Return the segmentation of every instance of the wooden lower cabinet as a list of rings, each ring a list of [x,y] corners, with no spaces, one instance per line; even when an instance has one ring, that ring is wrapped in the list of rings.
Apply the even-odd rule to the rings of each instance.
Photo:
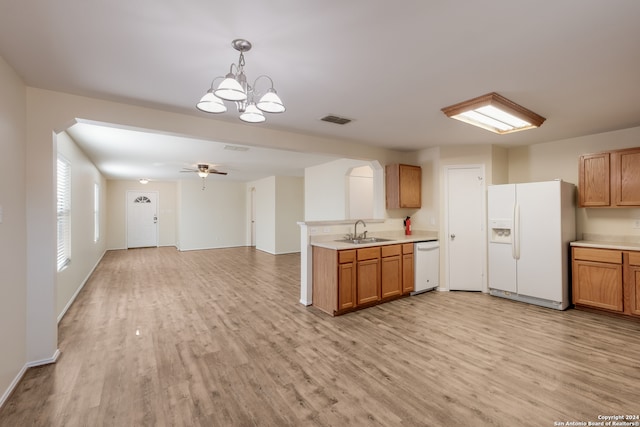
[[[381,298],[384,299],[390,298],[402,295],[402,281],[403,277],[402,262],[402,244],[396,245],[381,246]]]
[[[357,250],[357,273],[356,277],[357,287],[356,291],[357,305],[363,305],[377,302],[381,299],[380,280],[381,280],[380,273],[380,247],[369,247]]]
[[[356,307],[356,275],[355,254],[355,250],[351,250],[347,251],[339,251],[338,278],[338,311],[348,310]]]
[[[335,250],[316,246],[312,248],[313,265],[312,278],[312,300],[315,307],[332,315],[338,315],[361,308],[370,306],[409,294],[414,288],[413,253],[413,242],[343,250]]]
[[[407,294],[415,290],[414,269],[414,243],[407,243],[402,245],[402,293]]]
[[[627,288],[629,291],[628,305],[630,314],[636,315],[640,316],[640,253],[636,252],[629,252],[629,272],[627,276],[628,280],[627,279],[628,284]]]
[[[574,304],[588,306],[621,312],[623,311],[623,298],[622,265],[602,263],[578,260],[574,260],[573,267],[573,276],[574,284],[573,288]]]
[[[590,307],[635,316],[640,316],[640,252],[593,248],[572,247],[572,283],[573,303],[577,306]]]

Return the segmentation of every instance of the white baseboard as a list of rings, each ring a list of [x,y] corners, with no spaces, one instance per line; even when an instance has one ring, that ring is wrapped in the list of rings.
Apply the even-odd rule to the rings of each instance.
[[[29,362],[23,366],[9,386],[5,391],[0,398],[0,409],[1,409],[9,397],[20,382],[28,369],[32,367],[40,366],[48,364],[55,363],[59,357],[60,353],[59,349],[56,349],[54,355],[50,358]]]
[[[28,368],[36,367],[54,363],[56,362],[60,354],[60,353],[59,349],[56,349],[56,350],[51,358],[49,358],[28,362],[25,366]]]
[[[27,368],[28,368],[26,364],[25,364],[11,383],[7,389],[0,398],[0,408],[2,408],[4,404],[11,394],[15,388],[19,383],[26,372]]]
[[[61,313],[57,316],[57,323],[59,324],[62,319],[77,297],[103,258],[107,251],[105,250],[77,289],[68,302],[65,306]]]

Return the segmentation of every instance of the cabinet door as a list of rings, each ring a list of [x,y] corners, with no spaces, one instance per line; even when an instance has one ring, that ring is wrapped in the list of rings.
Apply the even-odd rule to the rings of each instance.
[[[640,315],[640,266],[633,266],[629,270],[630,287],[629,285],[630,292],[630,299],[629,301],[630,305],[629,310],[632,314],[636,315]]]
[[[628,308],[630,313],[636,315],[640,315],[640,252],[634,252],[629,252],[629,267],[628,278],[629,282],[626,288],[629,293],[629,299],[625,301],[628,302]]]
[[[634,149],[620,150],[612,152],[612,189],[614,200],[616,206],[640,206],[640,148],[632,148]]]
[[[402,293],[406,294],[414,291],[414,253],[403,254],[402,271]]]
[[[370,259],[357,262],[357,305],[360,305],[375,302],[380,300],[380,289],[379,285],[380,281],[380,258]]]
[[[395,256],[383,257],[381,260],[381,299],[402,295],[402,263],[400,254]]]
[[[623,312],[623,296],[622,265],[618,264],[612,264],[578,260],[573,260],[573,302],[577,304],[610,310],[619,312]]]
[[[356,304],[356,273],[355,262],[349,262],[351,263],[339,264],[338,269],[338,311],[354,308]]]
[[[417,166],[401,165],[399,167],[400,180],[399,178],[400,186],[400,208],[421,208],[421,168]]]
[[[385,167],[386,199],[386,206],[388,209],[401,208],[421,208],[421,168],[417,166],[398,164],[392,164]]]
[[[599,153],[580,156],[579,168],[579,203],[580,207],[610,206],[610,153]]]

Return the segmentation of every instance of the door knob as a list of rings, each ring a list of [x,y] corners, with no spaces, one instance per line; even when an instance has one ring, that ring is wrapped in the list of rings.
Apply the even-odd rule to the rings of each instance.
[[[451,234],[450,237],[452,240],[455,239],[456,235],[455,234]]]

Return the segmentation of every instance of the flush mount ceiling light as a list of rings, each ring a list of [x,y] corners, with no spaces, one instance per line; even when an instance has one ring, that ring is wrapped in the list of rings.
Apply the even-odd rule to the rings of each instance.
[[[281,113],[285,111],[285,107],[274,88],[273,80],[268,75],[260,75],[255,80],[253,86],[249,85],[244,70],[245,61],[244,53],[249,51],[252,46],[249,41],[242,39],[234,39],[231,45],[240,53],[238,63],[231,64],[229,73],[224,77],[218,77],[214,78],[209,89],[196,106],[200,111],[217,114],[226,112],[227,108],[224,101],[235,102],[237,110],[240,114],[239,118],[245,122],[254,123],[264,122],[266,119],[263,113]],[[267,79],[270,83],[270,87],[263,93],[259,93],[256,89],[259,79]],[[214,84],[219,79],[223,79],[215,90]]]
[[[141,178],[143,179],[139,179],[139,182],[142,184],[147,184],[149,181],[149,179],[145,178]]]
[[[504,134],[539,127],[546,119],[531,111],[494,92],[441,109],[448,117],[465,122],[472,125],[477,126],[495,133]]]

